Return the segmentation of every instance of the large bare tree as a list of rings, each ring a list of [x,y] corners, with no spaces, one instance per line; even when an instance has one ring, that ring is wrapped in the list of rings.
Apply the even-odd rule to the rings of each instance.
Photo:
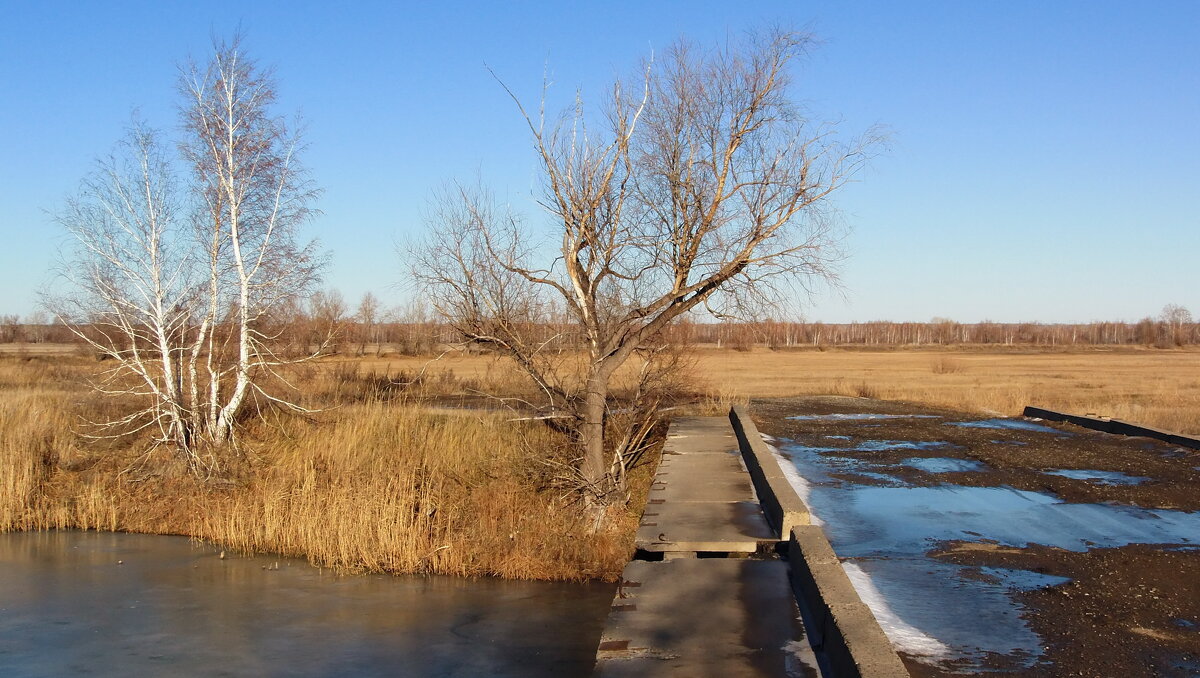
[[[173,445],[194,472],[211,471],[220,461],[216,451],[233,440],[238,419],[251,399],[292,405],[272,389],[280,384],[274,369],[284,361],[273,351],[275,337],[263,319],[287,300],[307,293],[317,279],[322,260],[312,243],[300,243],[297,230],[312,214],[317,192],[297,158],[299,139],[273,111],[277,92],[271,72],[255,66],[236,38],[229,43],[214,41],[212,58],[204,65],[188,64],[181,73],[183,137],[178,143],[179,157],[164,149],[156,134],[137,122],[115,155],[102,161],[58,219],[74,241],[64,268],[69,289],[51,300],[53,310],[112,364],[100,388],[128,402],[127,415],[98,424],[115,435],[155,427],[158,441]]]
[[[832,126],[811,121],[792,100],[790,68],[811,42],[806,36],[776,30],[708,50],[680,40],[657,62],[647,64],[634,89],[617,81],[594,123],[582,104],[549,126],[542,112],[532,116],[513,96],[530,129],[545,183],[541,203],[554,220],[555,242],[549,253],[515,216],[498,206],[485,189],[455,184],[435,200],[428,237],[412,267],[434,305],[469,342],[486,345],[513,359],[533,380],[552,410],[565,413],[582,450],[577,471],[591,506],[601,506],[622,495],[622,437],[608,431],[611,383],[632,357],[652,353],[670,324],[693,310],[733,316],[779,301],[798,286],[835,278],[837,234],[829,219],[828,200],[862,165],[874,142],[870,136],[840,143]],[[581,349],[583,360],[563,359],[563,342]]]

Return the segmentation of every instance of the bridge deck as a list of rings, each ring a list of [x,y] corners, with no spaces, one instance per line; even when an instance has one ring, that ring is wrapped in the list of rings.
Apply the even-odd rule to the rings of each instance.
[[[779,540],[767,524],[742,461],[738,443],[726,417],[689,417],[675,420],[670,427],[661,463],[652,485],[648,503],[636,539],[637,548],[644,551],[681,555],[693,555],[700,552],[739,554],[755,553],[761,546]]]
[[[811,668],[803,675],[816,675],[816,660],[806,640],[787,578],[787,563],[777,560],[727,559],[678,559],[662,562],[633,561],[627,566],[597,653],[595,678],[613,678],[675,676],[724,678],[790,676],[801,673],[797,663]]]
[[[644,553],[662,552],[663,561],[635,560],[627,564],[598,649],[595,676],[602,678],[677,676],[726,678],[817,675],[816,660],[806,639],[788,579],[788,564],[772,556],[778,535],[769,528],[759,504],[729,420],[724,417],[692,417],[673,420],[637,537],[637,547]]]

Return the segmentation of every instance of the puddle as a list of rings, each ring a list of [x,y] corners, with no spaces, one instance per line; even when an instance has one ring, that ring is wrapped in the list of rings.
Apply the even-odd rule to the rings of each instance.
[[[948,425],[970,428],[1013,430],[1049,433],[1062,436],[1069,436],[1070,434],[1051,427],[1020,419],[1010,419],[996,418],[982,420],[959,422],[947,422]]]
[[[871,581],[865,595],[877,595],[878,600],[868,603],[887,623],[884,630],[899,649],[936,661],[964,661],[956,670],[993,670],[1020,672],[1035,664],[1043,646],[1021,615],[1023,610],[1013,597],[1019,591],[1060,584],[1063,580],[1028,571],[956,565],[929,558],[925,554],[944,540],[985,541],[1019,548],[1035,542],[1079,552],[1094,547],[1118,547],[1133,543],[1180,544],[1189,549],[1200,543],[1200,514],[1114,505],[1064,503],[1054,495],[1002,487],[970,487],[948,484],[931,487],[884,486],[831,477],[833,473],[877,471],[879,466],[835,454],[843,450],[784,443],[779,450],[803,479],[803,491],[814,516],[818,518],[849,573],[855,568]],[[949,470],[983,470],[970,460],[911,458],[902,463],[934,472]]]
[[[931,487],[889,487],[855,486],[829,489],[825,494],[814,490],[813,507],[831,527],[830,537],[853,548],[844,555],[885,556],[898,553],[921,554],[941,541],[986,539],[1020,548],[1033,543],[1082,552],[1090,547],[1119,547],[1132,543],[1171,544],[1200,542],[1200,513],[1144,509],[1130,506],[1066,503],[1049,494],[999,487],[967,487],[954,484]],[[836,501],[825,501],[821,495],[839,495]]]
[[[614,586],[386,575],[338,576],[296,559],[267,556],[217,558],[219,549],[181,537],[67,531],[0,534],[0,676],[92,675],[97,676],[409,676],[420,678],[455,676],[555,677],[590,673]]]
[[[1038,589],[1051,587],[1071,581],[1069,577],[1053,575],[1018,569],[987,567],[979,567],[979,571],[988,577],[1009,588],[1019,591],[1030,591]]]
[[[1135,485],[1143,483],[1150,479],[1146,477],[1132,476],[1121,472],[1111,471],[1087,470],[1057,469],[1045,471],[1042,473],[1074,479],[1089,481],[1105,485]]]
[[[941,417],[937,415],[905,414],[852,413],[833,413],[835,414],[811,415],[799,415],[786,417],[791,420],[812,421],[868,421],[898,419],[936,419]]]
[[[980,461],[952,458],[910,458],[901,462],[902,465],[933,473],[966,472],[987,470],[988,466]]]
[[[852,439],[852,436],[846,435],[826,435],[822,437],[826,439],[837,440],[845,440],[847,441]]]
[[[854,447],[848,449],[854,451],[879,451],[902,450],[929,450],[958,448],[959,447],[943,441],[906,441],[884,440],[867,440]]]

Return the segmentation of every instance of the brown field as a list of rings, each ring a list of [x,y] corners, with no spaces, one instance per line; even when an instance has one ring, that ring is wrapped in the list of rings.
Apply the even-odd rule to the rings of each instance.
[[[486,356],[332,358],[301,366],[294,376],[307,404],[324,410],[314,417],[272,416],[248,431],[228,478],[219,483],[197,481],[172,470],[162,449],[146,454],[146,440],[120,443],[82,439],[81,417],[94,416],[113,406],[88,393],[84,378],[101,364],[65,351],[0,356],[0,530],[75,528],[188,534],[239,549],[301,555],[320,565],[360,571],[416,572],[556,579],[616,576],[630,552],[649,473],[645,466],[635,478],[638,489],[630,506],[614,510],[610,528],[593,534],[555,478],[570,461],[569,447],[537,423],[512,421],[512,414],[428,409],[451,395],[479,398],[481,392],[522,393],[523,383],[506,364]],[[695,350],[692,404],[714,414],[729,401],[811,394],[841,394],[917,402],[969,411],[1014,415],[1028,403],[1078,413],[1094,413],[1192,434],[1200,433],[1200,351],[1131,349],[1042,352],[1026,350],[913,350],[737,351],[703,348]],[[394,385],[421,374],[420,385],[398,392]]]
[[[1055,350],[962,347],[954,349],[851,350],[847,349],[773,351],[760,348],[745,352],[708,348],[695,350],[694,389],[720,403],[760,397],[836,394],[915,402],[972,412],[1018,415],[1028,404],[1080,414],[1095,414],[1185,433],[1200,434],[1200,349],[1159,350],[1142,348]],[[472,379],[492,385],[515,382],[505,365],[487,356],[449,355],[431,364],[428,358],[391,356],[363,359],[363,368],[382,371],[417,370],[425,366],[428,374],[448,373],[460,379]]]
[[[700,368],[710,387],[731,398],[772,397],[811,394],[837,394],[916,402],[974,412],[1018,415],[1027,404],[1081,414],[1095,414],[1185,433],[1200,434],[1200,350],[1090,350],[1067,352],[968,350],[825,351],[777,352],[762,350],[746,353],[701,351]]]

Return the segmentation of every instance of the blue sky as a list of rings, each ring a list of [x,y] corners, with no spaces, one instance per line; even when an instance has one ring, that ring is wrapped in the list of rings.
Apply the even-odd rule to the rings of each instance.
[[[306,161],[325,193],[310,231],[333,253],[325,281],[353,303],[368,289],[392,304],[407,300],[397,247],[424,229],[422,215],[429,192],[447,179],[481,177],[536,222],[537,169],[527,131],[512,104],[484,67],[490,66],[527,101],[534,102],[548,67],[556,102],[581,90],[598,98],[613,75],[627,75],[640,58],[684,35],[706,44],[770,22],[812,31],[823,43],[798,70],[796,95],[822,119],[837,119],[848,134],[882,123],[892,130],[891,148],[837,199],[851,231],[841,294],[819,293],[804,306],[806,318],[826,321],[917,320],[1084,322],[1101,319],[1135,320],[1172,303],[1200,311],[1200,2],[1185,0],[1148,3],[1086,2],[482,2],[476,3],[0,2],[5,20],[0,27],[0,130],[0,314],[33,312],[62,238],[51,217],[99,157],[120,137],[135,107],[153,127],[175,129],[177,65],[191,56],[205,59],[212,35],[228,36],[240,25],[253,56],[277,69],[283,111],[301,111],[308,125]]]

